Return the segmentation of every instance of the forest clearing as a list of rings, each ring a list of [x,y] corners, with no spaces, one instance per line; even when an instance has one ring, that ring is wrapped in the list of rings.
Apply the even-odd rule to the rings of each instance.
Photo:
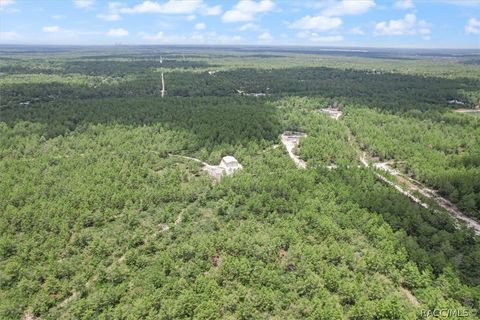
[[[296,150],[298,147],[300,143],[301,139],[306,137],[308,136],[304,133],[298,132],[284,132],[281,136],[281,141],[283,145],[284,145],[288,153],[288,154],[298,168],[305,169],[306,167],[306,162],[299,158],[297,154],[296,155]]]
[[[475,109],[455,109],[454,112],[461,113],[467,113],[476,114],[480,114],[480,110],[477,105],[477,108]]]
[[[178,157],[194,161],[202,164],[202,170],[206,172],[213,178],[218,181],[224,176],[232,175],[235,171],[243,169],[243,167],[234,157],[229,155],[222,157],[221,161],[220,161],[219,165],[211,165],[196,158],[186,156],[169,154],[169,156],[174,157]]]

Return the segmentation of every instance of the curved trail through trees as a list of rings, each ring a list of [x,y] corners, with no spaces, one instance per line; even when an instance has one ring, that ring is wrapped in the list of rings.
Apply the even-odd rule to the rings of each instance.
[[[393,168],[386,161],[381,163],[373,163],[374,167],[389,173],[390,175],[394,176],[397,181],[405,185],[411,191],[415,191],[419,193],[423,196],[435,202],[439,206],[448,212],[458,220],[463,221],[467,225],[475,230],[476,233],[480,233],[480,223],[477,221],[467,216],[459,210],[457,206],[456,206],[448,200],[441,196],[435,191],[426,187],[420,182],[416,180],[412,179]],[[421,202],[417,202],[427,208],[429,208],[427,204]]]
[[[172,154],[167,154],[171,157],[177,157],[186,159],[194,161],[200,163],[205,166],[211,166],[207,163],[202,161],[202,160],[195,158],[187,156]]]
[[[418,198],[412,194],[408,191],[404,190],[402,187],[387,179],[387,178],[375,171],[374,172],[375,176],[382,181],[391,186],[404,195],[411,199],[411,200],[425,208],[428,208],[429,206]],[[370,167],[368,161],[367,161],[364,153],[362,153],[360,160],[362,164],[366,167]],[[373,168],[377,168],[374,163]]]
[[[412,192],[417,192],[426,198],[436,203],[437,205],[445,210],[458,221],[464,223],[475,231],[475,233],[480,234],[480,223],[464,214],[452,203],[439,195],[434,191],[426,187],[421,183],[404,175],[390,166],[388,162],[375,162],[370,159],[373,168],[387,172],[394,178],[396,182],[388,180],[387,178],[376,171],[373,171],[376,177],[385,183],[391,186],[401,193],[409,198],[416,203],[425,208],[430,208],[430,206],[419,198],[415,196]],[[360,152],[359,159],[362,164],[366,167],[370,167],[370,164],[364,152]],[[351,143],[356,141],[348,126],[349,134],[349,139]],[[401,184],[405,184],[408,190],[402,188]],[[431,208],[433,211],[438,212],[435,208]],[[351,147],[355,147],[353,143]]]

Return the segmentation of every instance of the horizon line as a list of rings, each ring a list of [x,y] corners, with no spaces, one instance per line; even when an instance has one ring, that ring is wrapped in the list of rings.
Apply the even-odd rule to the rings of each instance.
[[[355,46],[341,45],[337,46],[333,45],[312,45],[304,44],[306,45],[294,44],[193,44],[189,43],[153,44],[144,43],[132,44],[121,44],[123,43],[113,44],[60,44],[38,43],[0,43],[0,46],[29,46],[74,47],[130,47],[147,46],[154,47],[152,46],[177,47],[181,46],[192,47],[267,47],[265,48],[274,47],[286,47],[309,48],[341,49],[343,48],[352,49],[356,48],[361,49],[395,49],[418,50],[478,50],[480,54],[480,47],[432,47],[398,46],[399,47],[391,46]]]

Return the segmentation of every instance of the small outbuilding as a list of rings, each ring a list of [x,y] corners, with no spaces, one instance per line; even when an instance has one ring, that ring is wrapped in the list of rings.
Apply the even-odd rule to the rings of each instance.
[[[210,176],[217,180],[220,180],[222,176],[227,175],[232,175],[235,171],[243,169],[243,166],[232,156],[227,156],[223,157],[218,166],[205,164],[203,168],[203,170],[207,171],[208,172]]]
[[[232,156],[226,156],[222,158],[222,159],[219,166],[223,168],[225,170],[225,174],[228,175],[233,174],[236,170],[243,169],[243,166]]]

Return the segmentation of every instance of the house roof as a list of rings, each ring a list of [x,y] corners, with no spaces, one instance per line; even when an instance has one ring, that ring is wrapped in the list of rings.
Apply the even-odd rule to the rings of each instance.
[[[226,163],[238,163],[238,161],[232,156],[226,156],[221,159]]]

